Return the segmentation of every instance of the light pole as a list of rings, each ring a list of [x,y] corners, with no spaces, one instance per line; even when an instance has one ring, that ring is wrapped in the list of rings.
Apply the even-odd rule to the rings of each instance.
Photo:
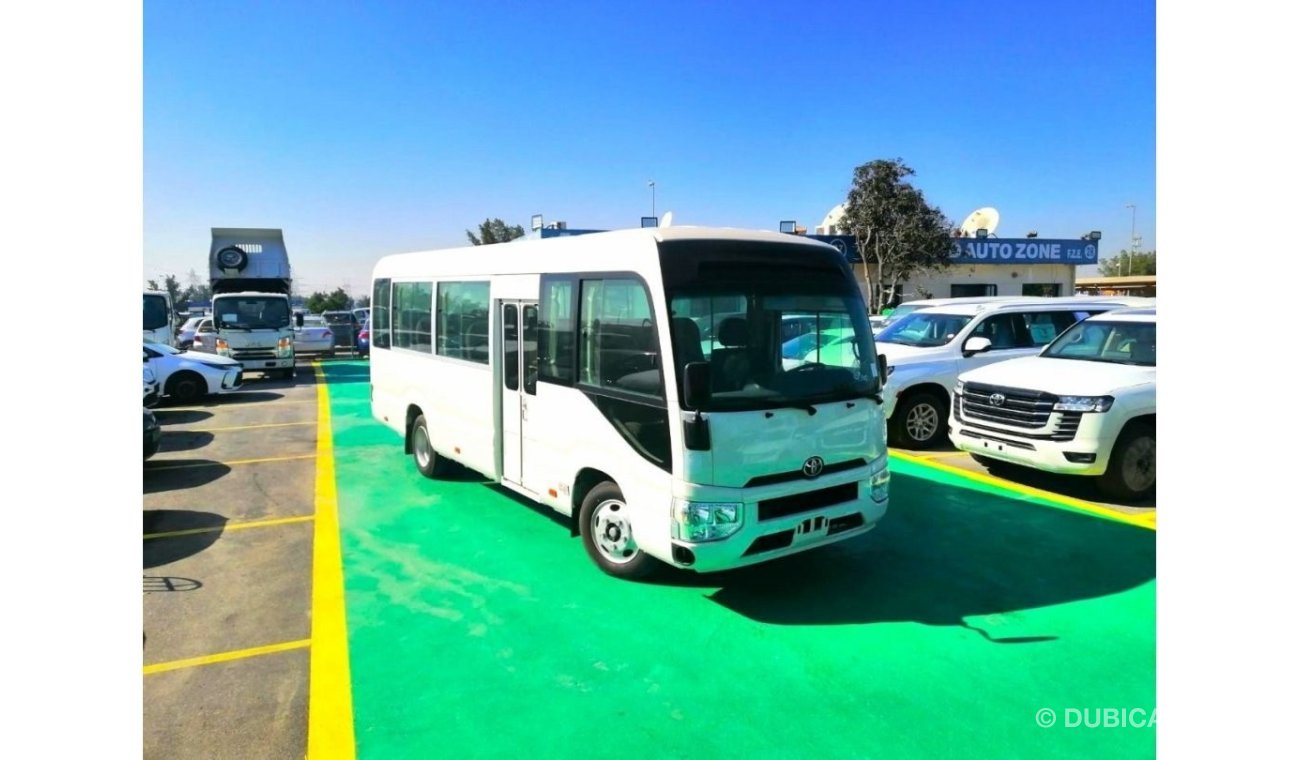
[[[651,180],[647,183],[652,192],[652,212],[651,216],[654,217],[655,215],[655,180]]]
[[[1130,241],[1130,248],[1128,256],[1128,273],[1131,273],[1131,263],[1137,239],[1136,232],[1136,208],[1135,204],[1130,203],[1125,206],[1132,210],[1131,234]]]

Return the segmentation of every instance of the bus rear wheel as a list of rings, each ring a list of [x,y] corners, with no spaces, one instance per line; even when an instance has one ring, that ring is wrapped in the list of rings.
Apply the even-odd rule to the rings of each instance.
[[[621,491],[614,482],[604,481],[592,488],[584,498],[579,515],[580,534],[589,557],[607,574],[624,579],[637,579],[646,577],[655,567],[655,560],[638,547],[634,537],[629,513]]]

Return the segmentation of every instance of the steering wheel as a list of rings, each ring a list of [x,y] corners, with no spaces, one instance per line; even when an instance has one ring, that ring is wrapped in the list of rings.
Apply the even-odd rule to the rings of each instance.
[[[650,318],[644,318],[641,327],[644,328],[648,328],[652,327],[653,323]]]

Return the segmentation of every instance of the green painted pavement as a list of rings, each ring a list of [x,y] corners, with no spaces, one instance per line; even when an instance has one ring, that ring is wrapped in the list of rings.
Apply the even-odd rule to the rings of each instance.
[[[402,451],[400,437],[370,418],[367,364],[327,363],[337,473],[357,749],[360,758],[494,757],[528,753],[545,757],[922,757],[966,755],[1037,758],[1154,756],[1156,731],[1150,728],[1065,727],[1066,709],[1153,709],[1155,696],[1155,532],[1047,506],[908,463],[895,462],[890,512],[877,530],[851,542],[765,565],[711,577],[671,572],[646,585],[620,582],[598,572],[560,518],[466,473],[462,479],[438,483],[422,478]],[[1042,707],[1056,711],[1056,726],[1040,728],[1034,717]]]

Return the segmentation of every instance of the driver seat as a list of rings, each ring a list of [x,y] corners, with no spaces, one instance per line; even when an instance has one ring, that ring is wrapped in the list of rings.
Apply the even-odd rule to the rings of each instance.
[[[717,333],[717,339],[724,347],[713,350],[710,359],[714,391],[733,391],[742,389],[750,378],[750,364],[747,345],[748,336],[747,321],[741,317],[728,317],[720,323]]]

